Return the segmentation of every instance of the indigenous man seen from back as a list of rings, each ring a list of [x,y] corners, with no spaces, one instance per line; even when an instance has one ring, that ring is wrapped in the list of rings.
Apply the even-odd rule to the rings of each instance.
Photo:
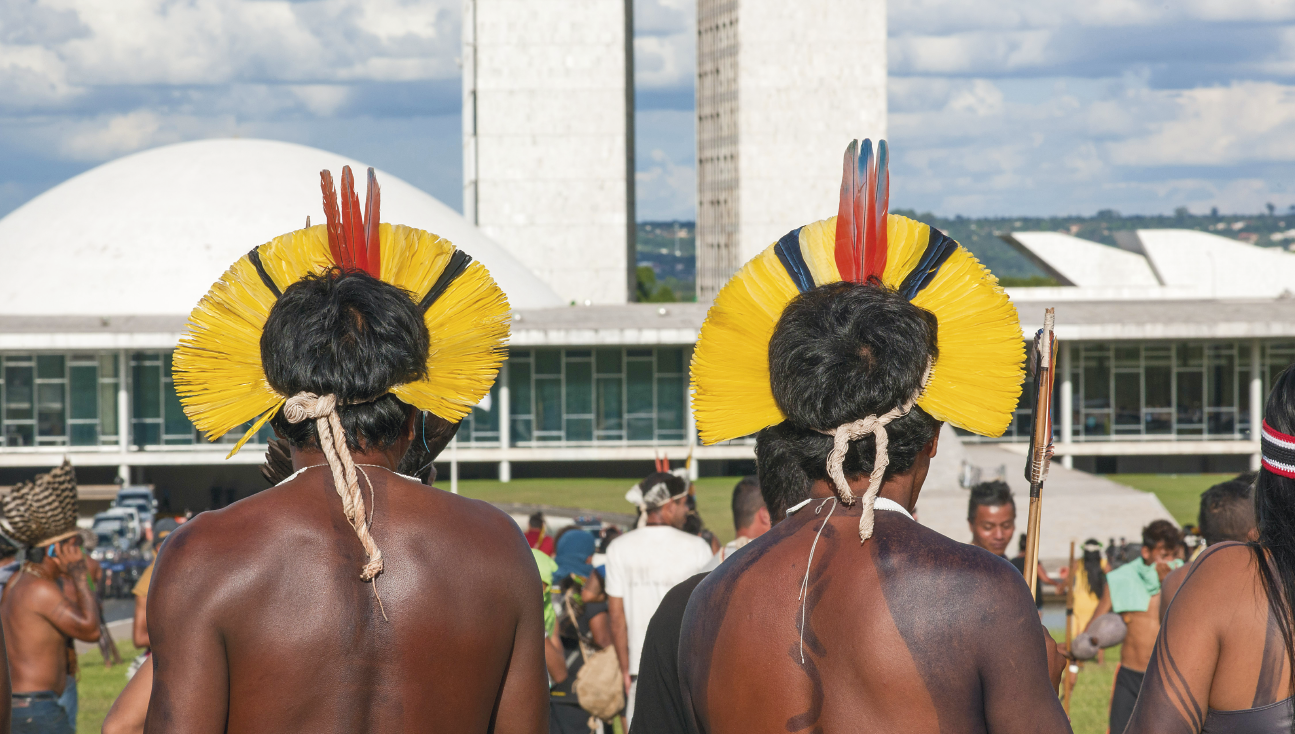
[[[752,540],[759,537],[769,530],[772,524],[769,512],[761,493],[761,488],[757,476],[747,476],[739,481],[733,491],[731,503],[736,538],[723,545],[720,549],[704,567],[703,571],[709,572]]]
[[[290,444],[294,473],[287,481],[223,509],[199,515],[172,534],[158,559],[147,605],[155,678],[145,731],[162,733],[215,732],[543,731],[547,708],[539,573],[522,534],[510,518],[487,504],[432,489],[394,471],[420,430],[419,409],[456,421],[483,397],[497,371],[507,324],[507,304],[482,267],[428,232],[377,223],[377,192],[372,178],[364,223],[344,169],[342,222],[337,221],[331,178],[325,177],[327,224],[279,237],[240,260],[196,310],[175,358],[177,388],[194,423],[213,437],[263,414]]]
[[[712,556],[710,545],[697,536],[681,531],[688,514],[687,499],[688,482],[680,476],[665,472],[654,472],[632,488],[625,497],[640,508],[639,527],[613,540],[607,550],[605,569],[611,632],[627,695],[627,719],[633,722],[635,683],[638,674],[643,642],[648,625],[661,600],[672,587],[697,572]]]
[[[1254,512],[1254,487],[1257,477],[1257,472],[1246,472],[1228,481],[1214,485],[1202,493],[1198,517],[1199,531],[1206,548],[1225,542],[1256,542],[1259,533]],[[1159,616],[1162,623],[1172,600],[1192,568],[1190,562],[1167,575],[1161,585],[1161,602],[1159,606]]]
[[[73,468],[67,463],[16,487],[2,501],[10,535],[27,548],[26,561],[8,583],[0,605],[12,685],[12,723],[14,732],[71,734],[77,726],[71,714],[59,700],[74,680],[75,653],[71,640],[98,641],[101,632],[98,606],[89,585],[82,538],[76,525],[78,496]],[[62,579],[74,593],[65,594],[58,583]]]
[[[1120,665],[1116,674],[1109,711],[1110,732],[1123,732],[1133,711],[1160,627],[1161,583],[1172,570],[1182,565],[1182,560],[1174,560],[1182,541],[1181,531],[1169,520],[1156,520],[1143,528],[1141,555],[1106,574],[1106,585],[1089,626],[1093,626],[1101,616],[1112,612],[1121,616],[1127,628],[1121,649]]]
[[[681,688],[698,731],[725,734],[756,731],[1065,732],[1070,728],[1055,691],[1063,663],[1042,626],[1020,575],[1000,557],[933,532],[911,519],[945,418],[979,433],[998,435],[1008,424],[1019,393],[1023,358],[1019,322],[1005,294],[969,254],[939,232],[901,217],[886,217],[884,163],[869,165],[871,145],[861,154],[848,150],[839,218],[798,228],[753,260],[720,292],[701,333],[692,368],[698,424],[708,444],[756,432],[760,484],[783,487],[806,501],[765,497],[776,518],[787,517],[708,575],[690,596],[679,643]],[[766,344],[750,335],[772,333]]]

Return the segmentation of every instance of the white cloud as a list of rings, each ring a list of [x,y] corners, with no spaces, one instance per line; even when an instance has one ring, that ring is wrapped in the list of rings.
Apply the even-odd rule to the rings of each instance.
[[[65,138],[60,146],[64,156],[77,160],[102,160],[129,152],[164,143],[174,142],[178,139],[173,131],[162,132],[160,118],[152,112],[141,110],[100,120],[88,121],[81,129]]]
[[[100,87],[190,86],[247,83],[300,83],[416,81],[456,77],[461,4],[452,0],[324,0],[308,3],[279,1],[199,0],[176,2],[169,0],[15,0],[4,5],[25,7],[25,15],[45,18],[43,33],[0,34],[0,69],[30,81],[8,87],[19,94],[9,96],[6,105],[57,105],[85,95]]]
[[[1267,82],[1241,82],[1225,87],[1217,87],[1158,93],[1158,101],[1166,117],[1151,123],[1150,130],[1110,145],[1112,160],[1121,165],[1131,166],[1196,165],[1219,166],[1258,161],[1295,161],[1295,87]]]
[[[634,8],[635,38],[635,84],[638,89],[691,89],[694,81],[696,40],[695,35],[696,17],[695,0],[636,0]]]

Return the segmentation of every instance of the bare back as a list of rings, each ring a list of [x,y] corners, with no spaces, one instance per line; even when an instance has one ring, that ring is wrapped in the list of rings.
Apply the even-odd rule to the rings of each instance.
[[[361,477],[366,505],[373,509],[372,533],[384,556],[385,568],[375,587],[359,578],[367,557],[345,517],[326,468],[308,470],[292,481],[187,523],[169,539],[159,558],[148,601],[149,630],[155,657],[155,680],[148,718],[149,732],[536,731],[548,715],[540,583],[535,563],[519,529],[510,518],[488,505],[424,486],[383,469],[366,467],[374,493]]]
[[[0,614],[8,647],[13,692],[53,691],[61,694],[66,686],[68,637],[57,628],[51,618],[51,610],[57,610],[65,595],[54,582],[20,570],[12,576],[0,602]]]
[[[875,535],[861,547],[858,535],[859,506],[837,505],[817,542],[807,585],[802,644],[800,592],[812,544],[834,501],[816,499],[724,563],[699,586],[688,605],[680,647],[680,672],[684,696],[701,730],[715,734],[767,731],[1035,732],[1066,732],[1070,728],[1049,680],[1044,634],[1027,587],[1012,565],[980,549],[952,541],[895,512],[877,511]]]
[[[1169,604],[1127,732],[1200,732],[1210,711],[1235,711],[1270,706],[1290,696],[1292,680],[1284,645],[1261,582],[1254,548],[1238,543],[1228,542],[1209,548],[1188,567],[1185,578]]]

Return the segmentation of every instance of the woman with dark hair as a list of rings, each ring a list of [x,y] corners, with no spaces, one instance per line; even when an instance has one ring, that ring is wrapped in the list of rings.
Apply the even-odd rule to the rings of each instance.
[[[1127,733],[1174,732],[1251,732],[1262,734],[1295,731],[1295,710],[1292,706],[1292,672],[1295,668],[1295,468],[1295,368],[1289,368],[1280,375],[1265,407],[1261,446],[1263,459],[1255,490],[1255,511],[1259,532],[1257,543],[1226,542],[1211,547],[1198,558],[1169,607]]]

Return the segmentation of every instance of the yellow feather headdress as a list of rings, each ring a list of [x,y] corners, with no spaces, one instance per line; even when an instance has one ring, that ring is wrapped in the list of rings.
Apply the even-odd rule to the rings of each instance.
[[[694,410],[703,443],[711,444],[752,434],[786,419],[773,399],[767,351],[778,320],[788,303],[801,292],[842,279],[864,284],[874,279],[935,315],[938,321],[938,358],[916,403],[937,419],[981,435],[998,436],[1010,425],[1023,380],[1024,344],[1016,310],[995,278],[971,253],[938,230],[905,217],[888,214],[887,148],[881,140],[874,160],[870,141],[852,142],[847,150],[839,216],[797,228],[748,262],[720,291],[701,329],[691,368]]]
[[[173,358],[174,381],[187,417],[213,441],[249,421],[256,421],[230,452],[234,454],[292,397],[279,394],[266,381],[259,344],[268,315],[284,289],[306,276],[333,269],[362,270],[407,292],[422,308],[430,338],[426,379],[392,387],[389,392],[408,404],[457,423],[489,392],[504,358],[509,332],[509,305],[503,292],[480,263],[435,234],[401,225],[378,224],[379,190],[370,167],[367,209],[362,215],[349,167],[343,168],[341,213],[329,171],[321,172],[327,222],[276,237],[237,260],[196,306]]]

